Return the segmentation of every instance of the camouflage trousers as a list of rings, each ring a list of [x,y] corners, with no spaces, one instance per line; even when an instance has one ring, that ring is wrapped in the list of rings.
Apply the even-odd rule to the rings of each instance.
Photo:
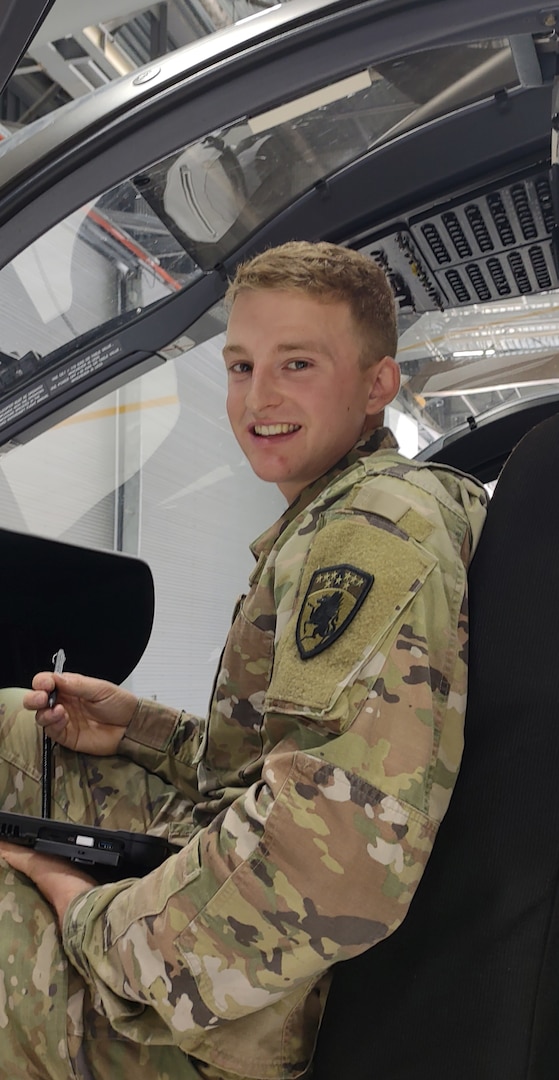
[[[201,1073],[178,1047],[141,1046],[116,1035],[92,1006],[87,986],[65,957],[53,911],[26,877],[10,869],[0,858],[0,1080],[120,1080],[134,1075],[134,1069],[141,1071],[142,1080],[200,1080]],[[188,815],[188,804],[173,787],[123,757],[90,757],[55,747],[52,816],[57,819],[165,834],[168,824]],[[41,814],[41,737],[32,714],[21,708],[22,690],[0,690],[0,808],[35,815]]]

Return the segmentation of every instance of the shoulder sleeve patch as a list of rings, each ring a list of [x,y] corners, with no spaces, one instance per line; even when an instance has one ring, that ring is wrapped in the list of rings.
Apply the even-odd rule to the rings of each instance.
[[[328,647],[345,631],[357,613],[373,584],[374,575],[347,564],[340,564],[319,569],[313,573],[301,607],[296,629],[296,641],[300,656],[304,660],[314,656]]]
[[[323,720],[326,716],[333,721],[340,712],[339,720],[345,723],[347,688],[362,680],[363,685],[374,678],[386,640],[392,631],[405,617],[406,610],[437,563],[437,557],[410,540],[364,522],[358,523],[351,514],[347,519],[331,522],[318,532],[309,551],[299,588],[299,599],[277,642],[272,676],[266,697],[265,708]]]

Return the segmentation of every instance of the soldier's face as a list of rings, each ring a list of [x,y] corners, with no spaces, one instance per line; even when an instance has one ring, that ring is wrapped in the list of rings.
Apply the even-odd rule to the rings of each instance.
[[[332,467],[354,444],[371,423],[370,418],[387,404],[386,393],[379,393],[378,372],[388,358],[363,371],[358,361],[363,347],[346,302],[322,302],[297,291],[264,290],[241,290],[231,309],[224,355],[228,376],[227,410],[233,432],[257,476],[276,483],[290,503],[304,487]]]

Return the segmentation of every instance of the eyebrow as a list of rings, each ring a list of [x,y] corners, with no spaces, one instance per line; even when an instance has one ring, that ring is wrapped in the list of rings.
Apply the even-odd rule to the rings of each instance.
[[[316,352],[325,354],[331,356],[331,351],[325,343],[310,339],[291,342],[287,342],[279,344],[276,351],[280,354],[301,351]],[[226,344],[222,351],[224,358],[228,355],[246,355],[246,350],[242,345],[230,344]]]
[[[281,353],[286,352],[304,351],[324,353],[331,355],[330,350],[326,344],[312,339],[302,340],[280,344],[276,350]]]
[[[242,346],[238,345],[230,344],[226,344],[222,350],[222,354],[225,359],[227,355],[241,355],[245,354],[246,350]]]

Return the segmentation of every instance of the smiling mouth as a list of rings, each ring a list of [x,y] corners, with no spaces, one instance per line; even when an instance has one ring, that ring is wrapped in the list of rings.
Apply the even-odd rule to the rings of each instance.
[[[287,423],[278,423],[274,424],[256,424],[252,426],[252,433],[261,437],[266,437],[290,434],[300,430],[300,425]]]

